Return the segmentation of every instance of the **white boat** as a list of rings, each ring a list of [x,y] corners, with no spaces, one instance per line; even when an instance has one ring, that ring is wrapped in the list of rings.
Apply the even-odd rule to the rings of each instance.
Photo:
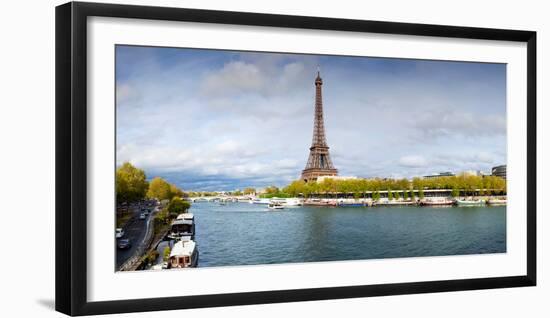
[[[287,198],[283,204],[284,206],[289,207],[296,207],[301,206],[303,205],[303,201],[301,199],[295,198]]]
[[[479,199],[476,200],[472,199],[466,199],[462,200],[460,199],[456,199],[455,202],[457,206],[480,206],[485,204],[485,202],[483,200]]]
[[[492,205],[506,205],[507,203],[507,199],[498,199],[492,198],[487,201],[487,204]]]
[[[169,268],[180,268],[197,267],[199,254],[197,249],[196,244],[193,240],[189,240],[185,241],[182,240],[177,242],[173,247],[170,254],[169,262],[168,264]]]
[[[268,198],[255,198],[257,199],[253,199],[252,202],[254,204],[263,204],[267,205],[269,204],[271,200]]]
[[[284,206],[282,204],[275,202],[273,202],[268,204],[268,208],[274,210],[280,210],[284,209]]]
[[[427,206],[449,206],[454,204],[454,200],[446,197],[430,197],[432,198],[427,198],[423,200],[421,200],[420,205]]]
[[[398,206],[405,205],[416,205],[417,203],[416,201],[412,200],[388,200],[386,204],[387,205],[400,205]]]
[[[270,203],[276,203],[281,205],[285,207],[297,207],[303,205],[302,201],[300,199],[294,198],[279,198],[275,197],[270,200]]]
[[[194,221],[194,215],[191,213],[181,213],[183,214],[179,214],[176,219],[189,220]]]
[[[195,225],[194,218],[193,214],[189,213],[181,214],[177,219],[172,222],[170,231],[167,238],[174,239],[180,239],[183,237],[189,237],[193,239],[195,235]]]

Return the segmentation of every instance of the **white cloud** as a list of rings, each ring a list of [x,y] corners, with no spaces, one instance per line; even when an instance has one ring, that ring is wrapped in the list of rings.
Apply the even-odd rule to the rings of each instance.
[[[466,136],[470,137],[489,136],[501,136],[506,134],[506,120],[504,115],[500,114],[477,114],[462,110],[454,110],[447,107],[438,107],[438,108],[425,111],[421,111],[414,117],[410,118],[410,124],[421,132],[424,137],[431,137],[436,138],[450,136]]]
[[[414,168],[419,167],[426,167],[428,164],[428,162],[424,157],[416,155],[410,155],[402,157],[399,160],[399,164],[402,166],[406,167],[410,167]]]
[[[240,61],[234,61],[225,65],[221,70],[213,72],[207,75],[204,80],[201,87],[201,94],[208,96],[227,96],[227,95],[250,92],[254,93],[264,86],[265,77],[257,66]]]
[[[307,160],[313,127],[314,95],[314,80],[319,57],[302,55],[288,56],[253,53],[232,54],[228,59],[220,52],[220,58],[202,61],[198,58],[187,58],[184,62],[137,64],[128,64],[134,71],[125,78],[117,78],[117,162],[130,161],[148,171],[163,174],[197,188],[222,187],[247,183],[254,186],[281,185],[299,176]],[[333,163],[342,175],[373,176],[410,176],[437,171],[487,169],[490,165],[506,161],[505,105],[494,101],[494,95],[463,94],[462,86],[475,87],[475,83],[454,82],[451,86],[439,87],[424,77],[402,78],[390,72],[382,73],[374,67],[369,67],[367,72],[351,63],[333,63],[322,60],[323,93],[327,138],[332,154]]]

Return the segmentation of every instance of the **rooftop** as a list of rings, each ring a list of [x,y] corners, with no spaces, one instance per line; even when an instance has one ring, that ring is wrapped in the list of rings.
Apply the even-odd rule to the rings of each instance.
[[[190,240],[185,242],[181,241],[178,241],[173,247],[170,254],[170,257],[177,256],[191,256],[193,253],[195,249],[196,245],[194,241]]]

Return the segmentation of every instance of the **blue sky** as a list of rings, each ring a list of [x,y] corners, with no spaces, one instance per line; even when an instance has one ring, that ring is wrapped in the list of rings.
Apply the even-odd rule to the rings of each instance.
[[[282,186],[299,177],[306,163],[313,131],[314,87],[317,65],[321,70],[326,132],[333,162],[340,174],[362,177],[412,177],[443,171],[488,170],[493,166],[506,162],[506,65],[499,64],[358,57],[306,55],[192,49],[116,46],[116,60],[117,164],[128,161],[145,170],[148,177],[161,176],[187,190],[229,190],[251,186],[259,188],[271,185]]]

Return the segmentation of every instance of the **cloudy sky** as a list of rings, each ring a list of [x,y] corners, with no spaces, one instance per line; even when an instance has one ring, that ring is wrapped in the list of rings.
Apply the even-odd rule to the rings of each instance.
[[[282,186],[299,177],[306,163],[312,138],[314,103],[314,79],[319,64],[323,81],[323,98],[327,138],[333,162],[340,174],[364,177],[411,177],[444,171],[483,170],[506,162],[506,68],[504,64],[473,63],[377,58],[264,53],[211,50],[116,46],[117,165],[128,161],[145,170],[148,177],[161,176],[187,190],[231,190],[247,186],[260,187],[271,185]]]

